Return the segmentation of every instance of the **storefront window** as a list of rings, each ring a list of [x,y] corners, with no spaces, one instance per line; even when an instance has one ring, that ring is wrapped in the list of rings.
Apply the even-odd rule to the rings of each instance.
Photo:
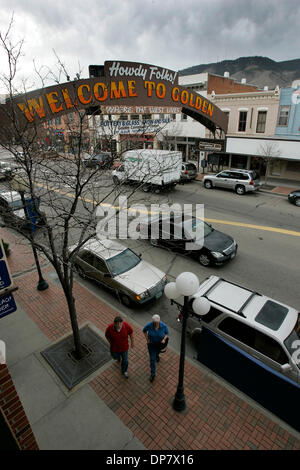
[[[247,156],[233,155],[232,154],[231,164],[231,168],[244,169],[246,169],[247,165]]]

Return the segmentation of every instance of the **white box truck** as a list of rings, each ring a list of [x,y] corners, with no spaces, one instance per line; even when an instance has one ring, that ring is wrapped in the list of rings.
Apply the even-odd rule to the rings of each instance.
[[[173,189],[180,181],[182,162],[182,153],[178,151],[157,150],[143,149],[138,149],[125,152],[123,157],[123,161],[119,167],[112,172],[113,176],[113,180],[115,184],[124,183],[134,183],[140,185],[144,192],[152,191],[158,193],[165,189]]]

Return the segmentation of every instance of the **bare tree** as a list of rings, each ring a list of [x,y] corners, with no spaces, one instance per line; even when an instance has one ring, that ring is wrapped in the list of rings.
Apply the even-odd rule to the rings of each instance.
[[[265,183],[266,185],[267,183],[269,174],[270,164],[270,163],[275,161],[280,155],[281,153],[276,142],[269,141],[265,141],[265,142],[259,145],[258,151],[258,155],[262,157],[265,164],[266,164]]]
[[[84,153],[92,154],[94,150],[92,141],[86,142],[85,135],[87,119],[87,111],[79,108],[74,101],[72,108],[77,119],[69,123],[69,130],[72,135],[67,153],[58,152],[51,154],[45,152],[44,143],[47,127],[43,123],[26,125],[17,118],[14,107],[14,97],[19,91],[14,86],[18,61],[22,48],[22,41],[13,46],[11,39],[12,20],[6,34],[0,36],[0,43],[7,56],[9,67],[9,73],[0,77],[7,90],[8,100],[5,105],[0,105],[0,117],[8,124],[1,129],[0,145],[11,153],[20,168],[18,177],[30,199],[31,209],[35,217],[30,220],[29,228],[21,219],[6,217],[7,226],[19,232],[40,252],[44,255],[54,268],[61,284],[67,302],[74,340],[76,358],[81,358],[84,354],[80,339],[73,287],[74,261],[79,250],[88,240],[96,236],[98,220],[96,214],[97,209],[103,202],[114,205],[118,196],[124,191],[129,199],[137,194],[137,189],[143,185],[143,180],[138,185],[126,189],[121,185],[112,185],[111,170],[103,170],[98,167],[89,169],[84,166],[83,161]],[[38,77],[43,85],[45,77],[49,77],[49,70],[44,71],[35,67]],[[66,68],[59,59],[58,64],[58,78],[63,75],[68,79]],[[20,92],[26,96],[26,87]],[[117,158],[121,156],[114,152],[113,157]]]

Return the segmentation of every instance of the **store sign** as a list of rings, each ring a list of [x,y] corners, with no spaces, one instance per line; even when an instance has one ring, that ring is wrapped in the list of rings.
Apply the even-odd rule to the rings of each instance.
[[[16,311],[17,309],[17,307],[14,298],[12,294],[10,294],[0,297],[0,318],[4,317]]]
[[[17,310],[17,307],[13,295],[9,291],[6,295],[6,291],[13,286],[13,280],[10,273],[5,253],[2,241],[0,239],[0,318],[1,318]]]
[[[78,80],[33,91],[24,95],[20,95],[12,101],[17,114],[24,124],[41,122],[72,112],[78,108],[85,108],[100,107],[102,114],[106,113],[108,108],[117,106],[124,107],[144,107],[161,108],[180,109],[186,114],[191,116],[211,130],[219,128],[226,132],[228,123],[228,116],[224,113],[211,101],[192,90],[178,85],[178,73],[173,71],[152,65],[139,63],[112,61],[107,61],[104,65],[104,76]],[[4,117],[4,113],[0,113],[0,119]]]
[[[103,130],[103,134],[107,134],[108,130],[111,130],[113,134],[140,134],[157,132],[158,130],[162,128],[166,125],[172,121],[169,119],[150,119],[148,120],[120,120],[110,121],[108,120],[100,122],[99,131]]]

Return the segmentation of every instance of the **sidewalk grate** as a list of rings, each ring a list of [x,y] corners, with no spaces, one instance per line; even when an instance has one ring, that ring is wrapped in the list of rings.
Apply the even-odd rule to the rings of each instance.
[[[96,370],[101,367],[111,359],[109,348],[106,342],[93,331],[89,326],[84,326],[80,331],[80,337],[83,348],[88,353],[81,359],[77,361],[72,353],[74,349],[73,335],[71,335],[58,342],[41,352],[41,353],[64,384],[69,390],[78,384]]]

